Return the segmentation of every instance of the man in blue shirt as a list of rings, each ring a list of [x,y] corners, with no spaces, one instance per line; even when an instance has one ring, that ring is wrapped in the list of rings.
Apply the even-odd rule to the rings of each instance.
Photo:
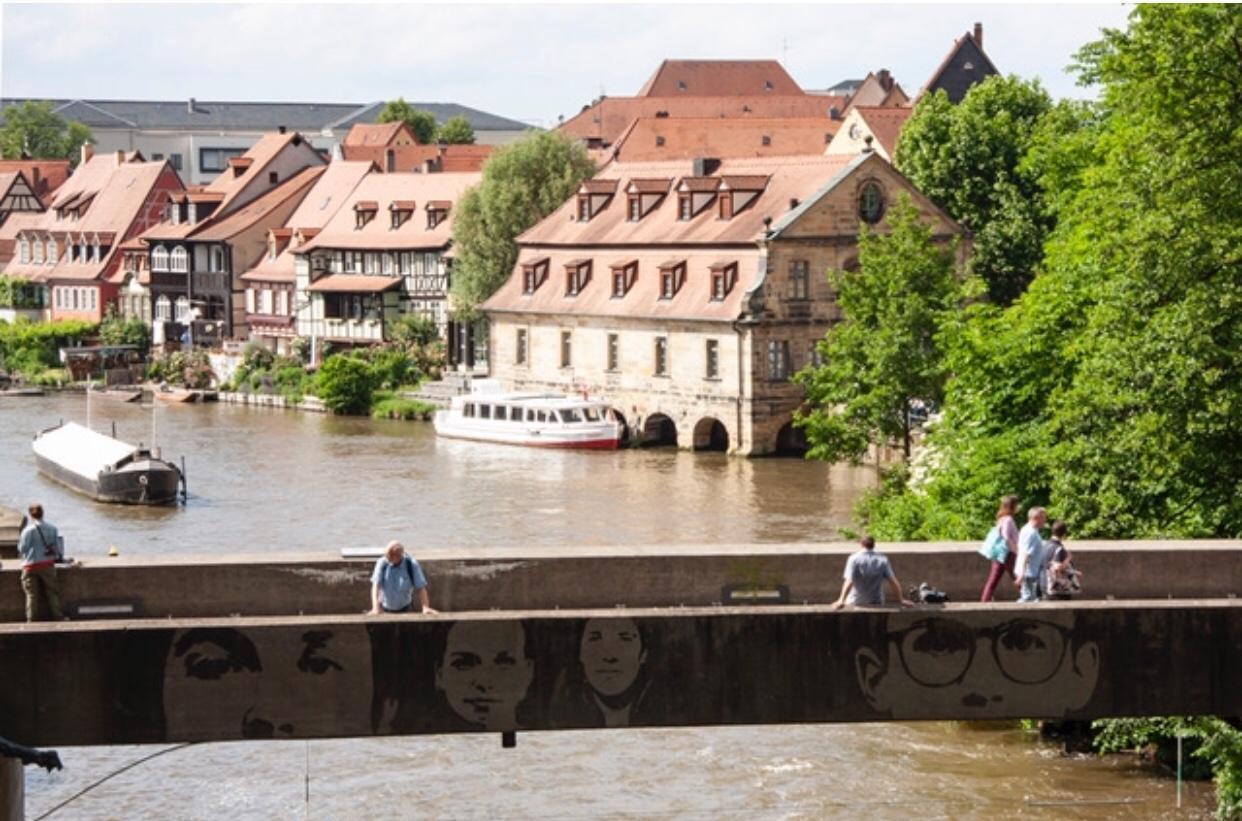
[[[1038,601],[1045,597],[1041,579],[1049,557],[1044,548],[1040,532],[1046,521],[1046,510],[1041,507],[1032,507],[1028,513],[1028,522],[1021,530],[1018,537],[1018,555],[1016,571],[1017,581],[1021,591],[1017,602],[1026,603]]]
[[[28,522],[19,537],[18,551],[22,561],[21,583],[26,597],[26,621],[32,622],[38,619],[40,596],[45,600],[51,620],[60,621],[64,618],[60,604],[60,591],[56,573],[56,563],[61,557],[59,551],[59,535],[56,527],[45,521],[41,504],[31,504],[28,509]]]
[[[377,560],[372,576],[372,605],[371,614],[409,612],[412,608],[413,595],[417,591],[421,613],[437,613],[430,605],[426,578],[417,562],[405,554],[403,545],[396,541],[388,543],[384,556]]]
[[[895,597],[903,607],[912,607],[913,603],[904,596],[899,582],[887,557],[874,551],[875,539],[869,535],[863,537],[860,542],[862,548],[848,558],[843,575],[843,586],[839,597],[832,607],[838,610],[846,604],[866,606],[884,604],[883,586],[886,581],[891,587]]]

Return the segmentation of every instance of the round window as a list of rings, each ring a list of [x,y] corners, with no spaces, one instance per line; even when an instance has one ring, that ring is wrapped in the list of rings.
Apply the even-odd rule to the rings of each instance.
[[[858,123],[853,123],[850,127],[848,134],[851,139],[858,140],[861,138],[862,133]]]
[[[881,187],[876,182],[868,182],[862,187],[859,197],[859,217],[868,224],[876,224],[882,217],[884,210],[884,199]]]

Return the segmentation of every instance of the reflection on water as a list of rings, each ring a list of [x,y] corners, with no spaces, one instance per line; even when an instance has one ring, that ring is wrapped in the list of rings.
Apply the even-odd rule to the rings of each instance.
[[[835,538],[860,490],[874,481],[874,472],[784,459],[750,460],[664,449],[591,452],[541,450],[437,439],[429,424],[336,417],[214,404],[156,407],[159,442],[167,459],[185,457],[190,500],[185,508],[129,508],[94,503],[38,475],[29,446],[34,431],[63,419],[86,420],[83,396],[59,395],[0,402],[0,502],[18,507],[38,497],[79,555],[102,554],[114,543],[123,553],[237,551],[376,545],[396,537],[414,546],[647,544],[825,540]],[[134,442],[151,441],[151,408],[95,400],[92,421],[102,431],[115,421],[119,437]]]
[[[1174,785],[1122,759],[1070,759],[1010,732],[965,730],[951,724],[875,724],[521,734],[516,750],[502,750],[496,735],[327,741],[206,744],[174,751],[125,772],[70,804],[55,818],[373,818],[409,806],[409,815],[452,818],[715,817],[816,818],[865,815],[876,818],[1162,818],[1173,814]],[[76,555],[99,555],[114,543],[125,553],[218,552],[377,545],[396,537],[413,546],[656,544],[829,540],[849,518],[850,506],[875,473],[791,460],[750,460],[666,450],[579,454],[436,440],[429,425],[212,405],[157,408],[159,439],[166,457],[186,456],[190,501],[185,508],[133,508],[97,504],[37,475],[29,443],[34,432],[63,418],[86,421],[82,396],[0,400],[0,503],[16,506],[40,499]],[[160,748],[65,748],[65,772],[27,771],[27,813],[35,818],[102,777]],[[151,409],[100,402],[95,404],[93,424],[134,442],[151,439]],[[1189,817],[1207,817],[1211,804],[1210,787],[1192,784]]]

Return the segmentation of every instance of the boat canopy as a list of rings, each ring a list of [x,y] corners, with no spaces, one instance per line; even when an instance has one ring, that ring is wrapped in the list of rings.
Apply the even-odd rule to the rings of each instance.
[[[106,468],[113,466],[136,451],[135,446],[97,432],[73,422],[68,423],[43,433],[35,441],[33,446],[36,453],[70,471],[93,480]]]

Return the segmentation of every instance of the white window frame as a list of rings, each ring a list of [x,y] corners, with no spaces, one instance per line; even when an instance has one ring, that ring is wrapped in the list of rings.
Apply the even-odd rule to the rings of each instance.
[[[172,304],[167,295],[160,295],[155,302],[155,320],[165,322],[170,321]]]
[[[165,272],[170,270],[169,265],[169,255],[168,251],[164,246],[160,245],[153,250],[151,256],[151,267],[152,271]]]
[[[169,270],[178,273],[189,273],[189,263],[188,254],[183,246],[178,245],[174,247],[169,256]]]
[[[179,296],[174,303],[174,320],[179,323],[185,324],[190,315],[190,302],[188,298],[184,296]]]

